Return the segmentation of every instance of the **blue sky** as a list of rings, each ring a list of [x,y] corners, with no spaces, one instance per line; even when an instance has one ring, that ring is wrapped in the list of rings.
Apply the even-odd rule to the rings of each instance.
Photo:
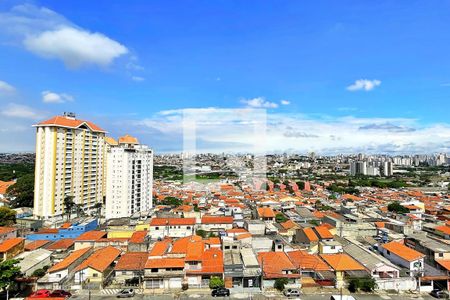
[[[3,108],[0,124],[1,151],[32,151],[34,147],[34,132],[29,125],[64,111],[75,111],[79,118],[92,120],[108,130],[114,136],[130,133],[159,151],[176,151],[181,149],[181,109],[188,108],[240,109],[244,108],[267,109],[268,119],[274,123],[268,129],[268,151],[283,150],[315,151],[327,153],[360,151],[401,153],[448,151],[450,144],[449,113],[450,105],[450,1],[116,1],[15,1],[5,0],[0,3],[0,102]],[[198,136],[219,150],[235,141],[221,134]],[[245,140],[249,138],[242,129],[234,128]]]

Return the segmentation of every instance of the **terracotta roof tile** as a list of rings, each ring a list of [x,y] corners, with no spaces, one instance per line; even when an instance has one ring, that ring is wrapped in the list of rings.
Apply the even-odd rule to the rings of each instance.
[[[58,240],[47,246],[46,247],[47,250],[65,250],[73,246],[74,244],[74,239],[66,238],[67,239],[62,239]]]
[[[425,255],[413,249],[408,247],[401,243],[393,241],[382,245],[383,248],[400,257],[406,260],[407,261],[412,261],[425,257]]]
[[[92,247],[87,247],[75,251],[71,253],[65,258],[61,261],[53,266],[47,271],[51,273],[59,271],[67,268],[86,253],[92,249]]]
[[[142,270],[144,267],[148,258],[148,253],[146,252],[129,252],[122,255],[117,263],[116,267],[113,269],[118,270]]]
[[[183,258],[149,258],[146,263],[145,266],[146,269],[157,268],[184,268],[185,264],[185,262]]]
[[[130,243],[144,243],[147,235],[147,231],[137,231],[135,232],[134,232],[129,240]]]
[[[102,272],[112,264],[117,258],[121,254],[121,250],[111,246],[106,247],[97,250],[78,266],[75,270],[76,271],[82,270],[89,267],[98,271]]]
[[[201,223],[204,224],[232,224],[234,220],[233,217],[219,216],[203,216],[201,219]]]
[[[74,240],[77,241],[95,241],[100,239],[106,237],[107,233],[108,232],[103,231],[99,231],[91,230],[93,231],[88,231],[82,234]]]
[[[258,263],[262,266],[264,277],[269,279],[271,278],[275,278],[290,277],[295,278],[300,277],[300,274],[285,274],[285,271],[295,271],[296,267],[292,263],[286,253],[282,252],[259,252],[258,255]]]
[[[150,226],[164,226],[183,225],[195,225],[197,219],[193,218],[153,218],[150,223]]]
[[[355,260],[353,258],[346,254],[322,254],[321,257],[324,261],[328,263],[335,271],[352,271],[365,270],[365,268]]]
[[[38,249],[50,243],[52,241],[48,240],[38,240],[30,242],[25,245],[25,249],[26,251],[30,251]]]
[[[88,126],[92,131],[101,132],[106,132],[98,126],[91,122],[87,121],[69,118],[62,116],[56,116],[52,118],[41,122],[34,126],[38,127],[43,126],[59,126],[69,128],[77,128],[83,125],[84,124]]]
[[[310,254],[306,251],[301,251],[297,251],[288,252],[287,254],[291,261],[296,267],[296,268],[306,270],[323,271],[332,270],[318,255]]]
[[[312,228],[305,228],[303,229],[302,229],[307,238],[312,242],[318,242],[319,240],[319,239],[316,234]]]
[[[21,243],[22,243],[26,240],[23,238],[13,238],[5,240],[3,243],[0,244],[0,252],[6,252],[15,247]]]

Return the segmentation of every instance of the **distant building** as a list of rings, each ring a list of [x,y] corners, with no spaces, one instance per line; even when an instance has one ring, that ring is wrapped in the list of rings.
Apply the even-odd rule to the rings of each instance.
[[[91,122],[76,119],[74,114],[66,113],[62,116],[57,116],[34,125],[36,129],[36,155],[35,174],[34,215],[45,219],[56,217],[61,217],[64,213],[64,197],[73,195],[73,201],[86,212],[91,211],[96,203],[101,203],[104,193],[103,189],[104,143],[105,131]]]
[[[116,218],[129,217],[136,213],[148,211],[152,208],[153,163],[153,152],[148,146],[140,145],[136,138],[127,135],[119,138],[118,143],[114,143],[111,139],[107,140],[108,146],[107,158],[106,193],[106,219]]]

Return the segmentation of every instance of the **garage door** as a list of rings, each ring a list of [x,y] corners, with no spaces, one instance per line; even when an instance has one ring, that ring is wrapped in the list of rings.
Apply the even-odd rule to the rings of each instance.
[[[181,288],[182,286],[182,279],[180,278],[171,278],[169,281],[169,288],[175,288],[173,289]]]

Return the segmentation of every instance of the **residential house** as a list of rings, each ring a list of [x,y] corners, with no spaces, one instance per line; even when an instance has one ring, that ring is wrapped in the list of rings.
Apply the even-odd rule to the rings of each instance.
[[[335,274],[335,287],[339,289],[345,286],[345,281],[347,277],[353,278],[357,278],[359,277],[364,278],[369,276],[369,274],[365,267],[358,263],[355,259],[344,253],[340,254],[321,254],[320,257],[334,270]]]
[[[201,229],[202,229],[208,232],[212,232],[216,233],[220,232],[224,232],[229,229],[233,229],[233,221],[234,221],[233,217],[225,216],[203,216],[201,219]]]
[[[17,236],[17,228],[11,227],[0,227],[0,243],[8,239],[16,238]]]
[[[44,249],[37,249],[32,251],[23,252],[14,258],[20,260],[18,265],[20,268],[22,273],[26,276],[32,276],[33,272],[39,269],[43,269],[45,267],[51,267],[51,256],[52,252]]]
[[[148,242],[147,235],[148,231],[137,231],[133,233],[131,237],[128,241],[128,251],[131,252],[146,252],[148,249],[149,244]]]
[[[115,281],[118,283],[124,284],[126,280],[131,280],[129,279],[137,278],[140,283],[143,279],[143,275],[144,275],[143,271],[146,263],[148,259],[148,252],[127,252],[122,255],[114,268],[115,276]]]
[[[276,217],[275,213],[271,207],[261,207],[257,208],[257,215],[258,219],[267,222],[275,222],[275,217]]]
[[[0,243],[0,262],[14,257],[20,253],[24,251],[25,239],[23,238],[11,238]]]
[[[273,287],[276,279],[283,278],[287,279],[291,285],[299,285],[300,281],[301,274],[298,273],[296,268],[289,258],[285,252],[259,252],[258,255],[258,261],[262,269],[263,281],[262,288]]]
[[[78,236],[74,241],[74,246],[75,250],[78,250],[87,247],[94,247],[96,241],[97,241],[103,238],[106,238],[107,234],[107,232],[103,231],[97,231],[93,230],[84,233]]]
[[[91,247],[87,247],[79,250],[74,251],[65,258],[48,269],[47,274],[43,277],[38,280],[37,284],[38,288],[43,289],[65,289],[69,287],[70,283],[73,278],[75,268],[79,265],[84,261],[91,255],[93,248]]]
[[[196,219],[194,218],[153,218],[150,223],[149,227],[149,231],[148,235],[153,239],[168,237],[174,237],[172,238],[190,236],[195,233],[195,229]]]
[[[109,279],[113,273],[114,264],[118,257],[120,256],[121,252],[120,250],[111,246],[99,249],[94,252],[85,260],[81,264],[75,268],[75,272],[74,277],[76,282],[82,283],[88,281],[91,283],[95,283],[102,284]]]
[[[420,272],[424,271],[424,259],[425,255],[415,250],[410,248],[399,242],[394,241],[382,245],[380,250],[384,257],[385,257],[390,261],[395,264],[405,268],[410,271],[410,276],[416,276]]]

